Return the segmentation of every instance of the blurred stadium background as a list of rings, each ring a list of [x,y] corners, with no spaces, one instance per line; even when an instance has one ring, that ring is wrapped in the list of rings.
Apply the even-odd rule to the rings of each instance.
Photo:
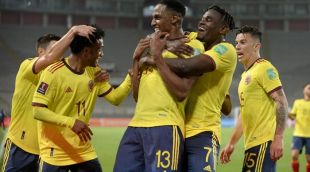
[[[0,0],[0,106],[9,116],[11,107],[11,100],[14,89],[15,76],[20,63],[23,59],[36,56],[35,47],[35,42],[38,37],[47,33],[63,35],[71,25],[84,24],[95,24],[106,30],[104,57],[101,61],[101,66],[108,70],[111,76],[111,83],[116,86],[121,82],[131,64],[132,54],[139,39],[152,32],[150,25],[152,11],[158,0]],[[208,6],[215,4],[225,8],[233,15],[237,26],[246,24],[256,26],[264,32],[262,56],[272,62],[278,69],[290,106],[295,99],[302,97],[302,90],[305,83],[309,82],[310,66],[309,54],[310,50],[308,41],[310,37],[310,0],[198,0],[181,0],[187,7],[187,15],[183,24],[184,30],[195,30],[198,22]],[[99,98],[93,116],[99,119],[93,121],[93,125],[116,126],[125,126],[134,112],[135,104],[131,96],[120,106],[116,108]],[[232,127],[234,123],[234,118],[238,113],[238,103],[237,89],[243,67],[238,63],[230,91],[234,109],[230,117],[223,117],[223,125]],[[226,36],[229,41],[234,42],[235,32]],[[109,149],[107,146],[99,149]],[[118,144],[119,139],[114,143]]]

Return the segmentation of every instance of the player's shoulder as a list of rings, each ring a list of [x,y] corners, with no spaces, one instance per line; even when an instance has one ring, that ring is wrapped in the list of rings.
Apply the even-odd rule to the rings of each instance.
[[[197,39],[197,32],[190,32],[185,35],[191,40]]]
[[[294,102],[297,104],[299,104],[305,101],[303,100],[305,99],[296,99]]]
[[[192,39],[192,40],[189,41],[191,42],[185,43],[195,49],[198,49],[200,52],[201,53],[205,51],[203,43],[196,39]]]
[[[235,49],[233,45],[227,42],[222,42],[220,43],[219,43],[213,46],[210,51],[215,53],[216,54],[220,56],[224,56],[235,57],[231,59],[235,59],[237,58],[237,54]]]
[[[62,60],[57,62],[56,62],[47,67],[46,71],[48,71],[48,72],[53,74],[54,73],[60,69],[65,66],[65,62]]]
[[[21,63],[21,65],[26,65],[31,63],[37,60],[39,58],[37,57],[31,57],[33,58],[28,58],[24,59]]]
[[[275,68],[271,62],[263,58],[258,58],[260,59],[257,59],[255,63],[256,63],[259,69],[263,69],[270,68],[276,69]]]

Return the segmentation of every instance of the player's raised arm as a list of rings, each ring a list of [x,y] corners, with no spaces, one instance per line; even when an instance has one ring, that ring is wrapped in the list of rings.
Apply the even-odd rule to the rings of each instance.
[[[47,53],[40,57],[34,65],[33,68],[34,73],[38,73],[45,68],[51,64],[61,59],[68,48],[70,44],[74,38],[75,35],[85,36],[86,37],[94,31],[94,28],[90,26],[84,25],[80,25],[78,26],[74,26],[58,41],[49,49]]]
[[[132,82],[133,96],[135,101],[137,102],[138,98],[138,94],[140,79],[140,68],[139,61],[141,58],[146,49],[149,48],[150,40],[150,38],[148,37],[146,38],[140,39],[140,40],[134,52],[133,56],[133,60],[132,77]]]
[[[282,88],[278,90],[271,93],[270,96],[275,102],[276,106],[276,128],[273,142],[272,142],[270,150],[271,159],[276,160],[280,159],[283,155],[283,136],[285,128],[287,118],[288,110],[288,105],[286,97],[283,89]]]

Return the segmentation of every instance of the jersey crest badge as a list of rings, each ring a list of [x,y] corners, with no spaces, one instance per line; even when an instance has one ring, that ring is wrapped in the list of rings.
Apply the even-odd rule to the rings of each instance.
[[[276,78],[276,73],[273,68],[270,68],[266,70],[267,75],[270,80],[272,80]]]
[[[88,88],[90,92],[93,90],[94,86],[94,80],[90,80],[88,84]]]
[[[245,79],[245,84],[248,85],[251,81],[251,75],[247,75]]]
[[[48,88],[48,84],[44,82],[41,82],[41,83],[38,88],[37,91],[37,92],[43,94],[41,95],[45,95],[46,92]]]

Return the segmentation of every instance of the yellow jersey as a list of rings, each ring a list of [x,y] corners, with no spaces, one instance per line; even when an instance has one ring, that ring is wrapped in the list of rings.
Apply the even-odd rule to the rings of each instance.
[[[277,69],[268,61],[264,59],[258,59],[247,71],[243,72],[239,85],[238,90],[240,105],[240,111],[242,119],[242,124],[244,136],[245,148],[246,149],[259,145],[270,140],[274,139],[275,130],[276,126],[276,109],[274,100],[269,96],[271,93],[282,88],[282,86]]]
[[[157,69],[155,68],[150,68],[143,71],[142,74],[139,87],[138,101],[136,107],[134,117],[128,125],[134,127],[149,127],[169,125],[174,125],[179,126],[184,136],[184,116],[185,118],[184,109],[186,100],[179,102],[174,96],[170,94],[163,81]],[[202,43],[197,40],[192,40],[187,44],[194,48],[196,55],[203,52],[204,48]],[[162,54],[163,58],[177,58],[177,56],[169,51],[165,50]]]
[[[294,132],[293,136],[306,137],[310,137],[310,101],[307,101],[303,99],[298,99],[294,101],[293,107],[291,111],[291,113],[295,115],[296,120]]]
[[[210,50],[205,51],[204,53],[212,58],[215,63],[216,67],[214,71],[205,73],[199,77],[197,81],[193,87],[186,106],[186,138],[191,137],[205,131],[209,131],[213,132],[220,141],[221,137],[221,108],[226,95],[230,87],[232,80],[233,74],[235,70],[237,62],[237,54],[235,49],[233,45],[227,42],[223,42],[213,46]]]
[[[34,92],[40,77],[41,73],[35,74],[33,71],[33,67],[38,58],[36,57],[31,59],[27,59],[22,62],[18,71],[15,82],[15,88],[12,100],[11,121],[8,131],[7,137],[16,145],[20,148],[29,153],[34,154],[39,154],[38,138],[37,131],[37,121],[33,117],[31,104],[33,95]]]
[[[98,87],[93,79],[94,70],[93,72],[88,66],[83,73],[76,73],[68,64],[67,59],[51,65],[43,71],[40,80],[33,98],[33,103],[38,103],[44,105],[49,109],[58,115],[57,119],[64,119],[66,124],[62,126],[40,121],[38,121],[40,156],[43,161],[53,165],[60,166],[75,164],[91,160],[97,157],[96,153],[90,141],[86,143],[81,142],[77,134],[72,131],[72,128],[76,119],[78,119],[86,123],[88,123],[93,111],[97,97],[105,94],[111,91],[111,85],[107,82],[102,83]]]

